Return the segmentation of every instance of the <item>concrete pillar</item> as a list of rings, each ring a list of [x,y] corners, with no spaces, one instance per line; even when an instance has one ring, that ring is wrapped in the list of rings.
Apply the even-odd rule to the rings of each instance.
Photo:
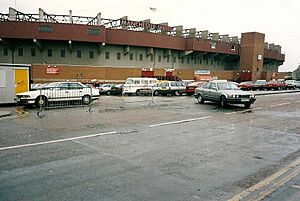
[[[73,24],[72,10],[69,10],[69,19],[71,24]]]
[[[189,33],[188,37],[195,37],[196,32],[196,28],[191,28],[190,30],[189,28]]]
[[[235,44],[238,44],[239,42],[238,37],[237,36],[233,36],[232,38],[231,36],[231,42]]]
[[[181,25],[179,26],[175,26],[176,32],[176,36],[182,36],[183,26]]]
[[[149,28],[148,30],[147,26],[144,26],[143,32],[144,31],[145,32],[149,32]],[[147,20],[143,20],[144,23],[150,23],[150,19],[145,19]]]
[[[221,43],[222,42],[228,43],[229,41],[229,35],[222,35]]]
[[[9,21],[16,21],[17,17],[17,12],[14,8],[10,7],[9,8]]]
[[[168,23],[166,22],[162,23],[160,23],[160,25],[167,26],[168,26]],[[162,35],[163,34],[166,34],[168,32],[165,30],[161,30]]]
[[[268,42],[265,42],[264,44],[264,48],[267,49],[269,49],[269,45]]]
[[[274,43],[270,43],[272,44],[269,44],[269,49],[271,50],[275,50],[275,46]]]
[[[201,31],[201,38],[204,39],[208,39],[208,30],[203,30],[205,31]]]
[[[45,21],[45,17],[44,14],[45,16],[43,9],[41,8],[39,8],[39,20],[40,22],[44,22]]]
[[[125,16],[121,18],[121,22],[123,20],[128,20],[128,16]],[[122,29],[127,29],[127,25],[122,24],[122,26],[121,24]]]
[[[219,33],[212,33],[212,41],[217,42],[219,39]]]
[[[96,21],[97,19],[96,24],[96,25],[100,26],[101,24],[101,12],[99,12],[96,17]]]

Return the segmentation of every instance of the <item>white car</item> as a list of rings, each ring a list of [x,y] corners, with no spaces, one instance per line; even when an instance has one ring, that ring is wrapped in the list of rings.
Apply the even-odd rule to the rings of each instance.
[[[115,84],[104,84],[102,85],[98,88],[101,95],[102,94],[111,95],[111,88],[115,86]]]
[[[16,94],[16,102],[20,104],[33,104],[37,107],[45,107],[48,103],[52,102],[63,101],[82,101],[81,103],[88,106],[93,99],[97,99],[99,96],[99,90],[86,86],[79,82],[53,82],[35,90]]]

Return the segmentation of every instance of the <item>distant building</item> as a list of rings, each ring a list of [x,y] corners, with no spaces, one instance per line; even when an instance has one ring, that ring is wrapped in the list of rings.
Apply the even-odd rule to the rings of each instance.
[[[77,80],[85,82],[96,79],[101,82],[122,82],[128,77],[140,77],[146,71],[151,71],[146,75],[161,76],[172,74],[186,80],[195,79],[206,79],[215,78],[239,81],[263,79],[271,80],[278,77],[278,67],[284,63],[285,56],[281,51],[281,46],[265,42],[265,34],[254,32],[242,33],[240,38],[236,36],[232,37],[226,34],[212,33],[206,30],[198,31],[194,28],[185,29],[181,26],[169,26],[168,23],[154,24],[148,20],[134,21],[128,20],[127,16],[117,19],[103,19],[100,12],[96,17],[73,16],[71,10],[69,15],[56,15],[48,14],[39,8],[39,14],[28,14],[22,13],[10,7],[8,14],[0,14],[0,63],[17,64],[31,64],[31,79],[33,83],[66,80]]]
[[[297,69],[293,71],[292,75],[293,79],[298,80],[300,80],[300,64]]]

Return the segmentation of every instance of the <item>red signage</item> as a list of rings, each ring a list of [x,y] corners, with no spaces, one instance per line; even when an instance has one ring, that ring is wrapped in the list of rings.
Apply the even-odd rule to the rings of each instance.
[[[46,74],[59,74],[59,68],[57,67],[47,67],[46,72]]]

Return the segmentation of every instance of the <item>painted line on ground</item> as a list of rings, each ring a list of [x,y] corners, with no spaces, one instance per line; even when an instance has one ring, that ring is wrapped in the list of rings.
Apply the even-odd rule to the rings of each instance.
[[[228,201],[238,201],[242,200],[249,195],[262,188],[268,185],[275,180],[286,173],[294,168],[300,164],[300,158],[298,158],[298,159],[286,166],[279,171],[270,176],[264,180],[258,183],[242,192],[227,200]]]
[[[273,105],[270,105],[270,107],[274,107],[286,105],[292,104],[290,102],[286,102],[284,103],[277,104]]]
[[[300,190],[300,186],[299,185],[295,185],[295,184],[290,187],[295,188]]]
[[[229,115],[238,113],[238,111],[234,111],[236,112],[230,112],[225,114],[225,115]]]
[[[208,119],[212,117],[213,116],[205,116],[203,117],[195,118],[182,120],[170,122],[168,122],[157,124],[149,125],[149,127],[155,127],[169,125],[173,124],[177,124],[189,122],[200,120]]]
[[[55,140],[49,141],[40,142],[36,143],[26,144],[13,146],[5,147],[0,148],[0,151],[8,150],[12,149],[16,149],[21,148],[35,146],[49,144],[64,142],[69,141],[83,139],[95,137],[107,135],[117,134],[116,130],[111,132],[108,132],[95,134],[83,136],[68,138]]]
[[[262,108],[263,107],[259,107],[257,108],[253,108],[245,110],[237,111],[233,112],[225,113],[225,115],[228,115],[240,113],[244,113],[256,110],[261,110]]]
[[[299,99],[298,101],[295,102],[298,103],[300,102],[300,101]]]

